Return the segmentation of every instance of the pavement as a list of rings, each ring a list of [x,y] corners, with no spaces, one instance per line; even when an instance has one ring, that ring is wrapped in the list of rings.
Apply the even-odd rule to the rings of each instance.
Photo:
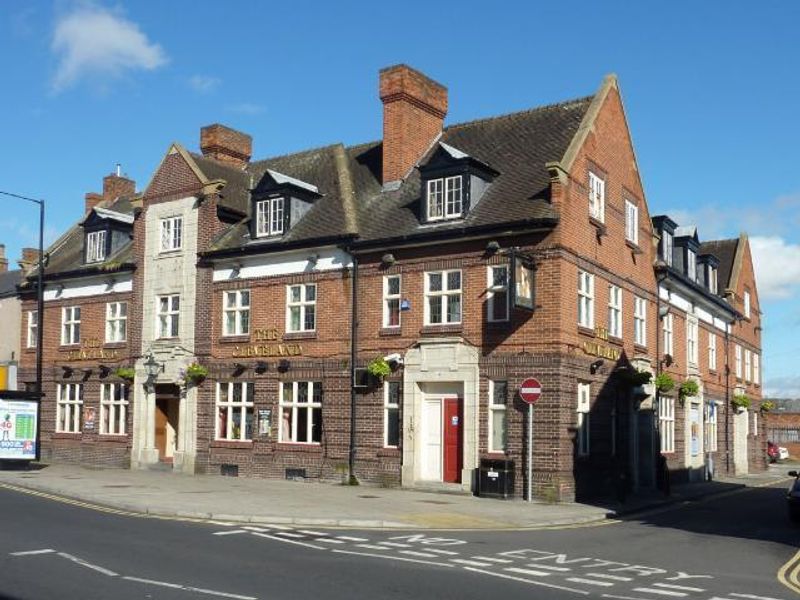
[[[28,469],[0,468],[0,486],[27,490],[56,496],[92,506],[155,516],[243,523],[353,528],[495,530],[531,529],[583,525],[632,516],[645,511],[753,487],[759,487],[787,481],[788,465],[773,465],[767,472],[706,482],[673,486],[669,497],[657,493],[631,496],[625,503],[598,504],[530,502],[475,497],[471,495],[366,486],[348,486],[329,483],[224,477],[213,475],[184,475],[171,472],[101,468],[67,464],[33,465]]]

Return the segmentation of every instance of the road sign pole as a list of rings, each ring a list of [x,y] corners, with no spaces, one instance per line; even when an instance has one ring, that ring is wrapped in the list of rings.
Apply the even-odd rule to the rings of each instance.
[[[532,455],[533,433],[533,404],[528,404],[528,437],[527,460],[527,477],[528,481],[527,490],[527,501],[532,503]]]

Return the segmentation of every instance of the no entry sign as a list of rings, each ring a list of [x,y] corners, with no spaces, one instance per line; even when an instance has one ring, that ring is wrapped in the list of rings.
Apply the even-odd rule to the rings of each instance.
[[[541,384],[536,378],[528,378],[521,383],[520,390],[520,398],[527,403],[532,404],[536,402],[541,397]]]

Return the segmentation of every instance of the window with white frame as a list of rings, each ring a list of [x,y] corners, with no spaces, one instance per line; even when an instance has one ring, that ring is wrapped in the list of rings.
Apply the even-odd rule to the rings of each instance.
[[[687,258],[687,275],[690,280],[694,282],[697,278],[697,271],[696,273],[697,266],[696,253],[692,250],[687,248],[686,254]]]
[[[590,454],[590,404],[591,384],[578,382],[578,389],[577,428],[577,435],[576,439],[578,456],[586,456]]]
[[[605,184],[604,180],[590,170],[589,175],[589,213],[591,217],[601,222],[604,222],[605,188]]]
[[[647,302],[644,298],[636,297],[634,299],[634,340],[635,344],[645,347],[647,346]]]
[[[508,285],[509,277],[508,266],[503,265],[501,266],[491,266],[488,268],[487,311],[487,319],[491,322],[501,322],[509,320],[509,300]]]
[[[756,386],[760,384],[760,355],[757,353],[753,353],[753,382]]]
[[[708,332],[708,368],[713,371],[717,371],[717,337],[714,333]]]
[[[708,274],[707,278],[709,291],[714,294],[717,294],[718,290],[718,270],[709,264],[708,269]]]
[[[757,411],[752,411],[752,435],[755,437],[759,436],[758,435],[758,419],[759,415]]]
[[[673,316],[671,313],[667,313],[664,317],[662,326],[663,332],[663,350],[664,354],[669,354],[670,356],[674,356],[673,320]]]
[[[61,341],[62,345],[76,344],[80,343],[81,311],[81,307],[64,307],[62,310],[62,332]]]
[[[662,258],[668,266],[672,266],[673,262],[673,257],[674,241],[673,234],[668,231],[662,231]]]
[[[217,413],[215,439],[230,441],[250,441],[253,437],[254,403],[254,382],[218,382],[216,392],[216,409]]]
[[[384,384],[384,447],[399,447],[400,439],[400,413],[401,391],[401,381],[386,381]]]
[[[100,262],[105,260],[106,252],[106,230],[102,230],[88,233],[86,237],[86,263]]]
[[[707,451],[714,452],[718,451],[717,418],[718,405],[714,402],[710,402],[706,404],[706,434],[705,432],[706,447]]]
[[[675,399],[662,396],[659,400],[659,415],[660,437],[660,449],[662,453],[670,453],[675,451]]]
[[[638,245],[638,206],[629,200],[625,200],[625,212],[626,220],[625,225],[626,239],[634,244]]]
[[[734,349],[735,353],[735,375],[738,379],[742,379],[742,347],[736,344]]]
[[[750,350],[745,349],[744,354],[744,377],[745,381],[750,382],[751,378],[752,369],[751,358],[752,354]]]
[[[179,336],[180,295],[167,295],[157,297],[157,325],[159,338],[174,338]]]
[[[38,334],[38,311],[27,311],[27,342],[26,344],[27,348],[34,348],[37,346]]]
[[[316,284],[297,284],[287,286],[287,324],[286,322],[287,331],[292,332],[314,331],[316,328],[316,309],[317,293]]]
[[[163,252],[178,250],[182,247],[182,217],[168,217],[160,220],[160,251]]]
[[[282,234],[284,229],[285,201],[283,197],[276,197],[256,202],[256,236],[261,237]]]
[[[401,327],[401,316],[400,312],[401,304],[401,275],[389,275],[383,277],[383,328]]]
[[[290,443],[317,444],[321,443],[322,425],[322,407],[323,395],[321,382],[281,382],[280,389],[281,424],[279,441]]]
[[[106,304],[105,342],[109,343],[125,342],[127,333],[127,302],[111,302]]]
[[[123,384],[110,383],[101,385],[100,404],[101,415],[100,416],[100,435],[126,435],[126,421],[128,401],[126,397],[126,386]]]
[[[749,291],[744,291],[743,299],[744,307],[744,316],[749,319],[751,316],[751,297]]]
[[[489,387],[488,410],[488,430],[489,434],[488,447],[489,452],[501,453],[506,451],[507,447],[507,419],[508,385],[508,381],[501,381],[489,380]]]
[[[590,328],[594,328],[594,275],[579,270],[578,275],[578,324],[583,327]]]
[[[427,183],[427,209],[428,221],[432,221],[444,219],[455,218],[462,216],[463,208],[463,196],[462,175],[429,180]]]
[[[452,324],[461,323],[462,284],[461,271],[456,270],[445,271],[425,272],[425,325]]]
[[[610,336],[622,338],[622,291],[620,287],[613,285],[609,285],[609,292],[608,321],[608,332]]]
[[[698,365],[698,344],[699,340],[698,325],[698,321],[693,317],[687,317],[686,324],[687,356],[687,362],[691,365]]]
[[[56,431],[66,433],[80,433],[82,428],[83,385],[75,383],[57,384],[57,402]]]
[[[249,333],[250,315],[250,290],[223,291],[223,336],[247,335]]]

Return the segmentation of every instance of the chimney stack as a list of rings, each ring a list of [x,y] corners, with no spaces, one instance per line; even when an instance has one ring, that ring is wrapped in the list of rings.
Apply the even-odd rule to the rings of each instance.
[[[103,190],[102,194],[90,192],[85,195],[85,212],[89,212],[95,207],[101,204],[108,204],[123,196],[131,196],[135,194],[135,181],[123,176],[121,172],[121,166],[118,162],[115,172],[108,175],[103,178]]]
[[[400,64],[380,70],[380,98],[383,103],[383,184],[402,180],[428,149],[437,136],[441,134],[448,107],[448,95],[447,88],[404,64]]]
[[[252,153],[252,136],[235,130],[220,124],[213,124],[201,128],[200,137],[200,148],[203,156],[217,161],[243,171],[249,163]]]
[[[27,271],[34,267],[38,266],[39,252],[37,248],[22,248],[21,258],[18,262],[19,266],[25,271]]]
[[[0,273],[4,273],[8,271],[8,260],[5,253],[5,245],[0,243]]]

